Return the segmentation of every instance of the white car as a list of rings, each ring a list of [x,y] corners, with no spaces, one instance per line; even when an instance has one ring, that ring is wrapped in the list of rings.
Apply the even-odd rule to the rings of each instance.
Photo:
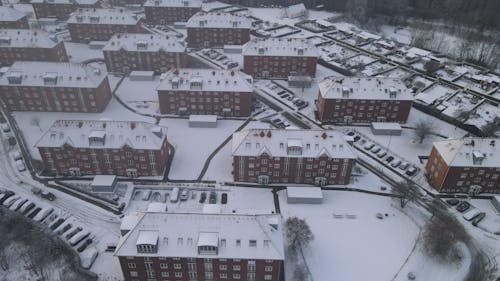
[[[6,123],[2,124],[0,124],[0,127],[4,133],[10,132],[10,130],[11,130],[9,125]]]
[[[29,200],[26,199],[20,199],[18,200],[12,204],[9,208],[11,211],[16,211],[18,209]]]
[[[10,197],[3,202],[3,205],[6,207],[10,207],[13,203],[19,199],[20,199],[20,196],[16,195],[14,195]]]
[[[26,170],[26,168],[23,161],[21,160],[16,160],[15,164],[18,171],[21,172]]]

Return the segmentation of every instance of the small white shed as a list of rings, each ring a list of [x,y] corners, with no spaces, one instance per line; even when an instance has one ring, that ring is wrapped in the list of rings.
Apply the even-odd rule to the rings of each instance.
[[[387,122],[372,122],[371,125],[371,129],[373,134],[376,135],[397,135],[397,136],[401,135],[402,131],[401,125],[397,123]]]
[[[190,115],[189,120],[189,127],[209,128],[213,128],[217,127],[217,116],[215,115]]]
[[[91,188],[93,192],[114,192],[116,186],[117,178],[116,176],[112,175],[96,175],[93,180],[91,184]]]
[[[290,204],[321,204],[323,200],[323,196],[321,188],[317,187],[310,187],[308,186],[304,187],[288,186],[287,189],[287,202]]]

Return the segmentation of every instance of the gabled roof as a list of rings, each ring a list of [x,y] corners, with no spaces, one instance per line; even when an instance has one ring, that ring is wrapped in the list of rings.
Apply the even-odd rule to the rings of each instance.
[[[31,0],[31,4],[39,3],[52,4],[59,4],[78,5],[94,5],[98,3],[100,1],[98,0]]]
[[[500,168],[500,142],[498,139],[490,138],[464,138],[460,139],[451,139],[435,142],[434,147],[438,152],[450,168],[454,166],[465,167],[485,167]]]
[[[105,24],[128,25],[136,25],[140,20],[136,15],[129,11],[123,8],[81,8],[73,12],[67,22],[67,23],[80,24]]]
[[[284,260],[283,230],[280,216],[275,214],[269,215],[212,214],[196,213],[145,213],[128,233],[120,239],[114,255],[119,256],[140,256],[163,257],[187,257],[202,258],[206,257],[250,259]],[[158,253],[138,253],[136,248],[137,240],[142,241],[145,232],[158,232]],[[217,254],[208,256],[198,253],[198,246],[211,246],[218,247]],[[256,245],[250,244],[249,240],[256,241]]]
[[[12,21],[12,22],[20,20],[22,18],[27,16],[27,14],[23,12],[7,6],[0,6],[0,21]]]
[[[160,50],[167,52],[184,52],[186,48],[183,44],[178,38],[171,36],[166,35],[150,34],[128,33],[114,34],[105,46],[104,45],[103,51],[117,51],[121,49],[126,51],[147,52],[156,52]]]
[[[413,96],[402,80],[397,78],[377,77],[327,77],[319,83],[319,91],[322,97],[326,99],[363,99],[386,100],[413,100]]]
[[[198,12],[189,19],[185,27],[192,28],[243,28],[250,29],[252,26],[252,22],[249,18],[245,16],[228,13],[220,12]]]
[[[263,56],[288,56],[311,57],[319,57],[319,52],[317,48],[307,39],[297,38],[255,38],[246,43],[243,47],[242,55]]]
[[[42,30],[26,29],[0,29],[0,48],[5,47],[13,48],[17,47],[22,48],[53,48],[60,42],[57,37],[46,32]]]
[[[299,130],[292,129],[288,130],[268,129],[251,129],[234,133],[232,140],[232,156],[258,156],[265,152],[271,157],[311,158],[316,158],[325,155],[331,158],[352,159],[356,157],[350,145],[346,142],[343,134],[339,132],[330,130]],[[301,154],[290,154],[287,149],[291,147],[302,150]]]
[[[177,7],[196,8],[201,8],[202,4],[202,1],[198,0],[147,0],[144,5],[144,7]]]
[[[107,73],[103,69],[88,65],[75,63],[57,62],[18,61],[11,66],[6,73],[2,75],[0,73],[0,85],[9,85],[9,77],[16,76],[20,78],[20,83],[12,84],[14,86],[29,86],[52,87],[64,87],[87,88],[96,88],[100,86],[103,80],[107,78]],[[50,79],[57,82],[54,83],[46,84],[45,79]]]
[[[113,149],[117,149],[128,146],[134,149],[143,149],[160,150],[166,137],[166,128],[162,128],[161,133],[157,133],[157,125],[144,122],[132,121],[98,121],[76,120],[58,120],[45,132],[35,145],[37,147],[60,147],[67,143],[76,148]],[[98,137],[93,133],[96,131],[105,132],[99,135],[104,139],[104,145],[91,145],[89,141],[89,136]]]

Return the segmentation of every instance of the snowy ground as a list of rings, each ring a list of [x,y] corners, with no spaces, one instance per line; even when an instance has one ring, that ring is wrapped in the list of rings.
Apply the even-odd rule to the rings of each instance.
[[[189,128],[187,119],[161,119],[160,125],[167,127],[167,134],[169,142],[175,147],[175,155],[170,170],[169,179],[196,179],[200,173],[205,161],[212,152],[241,125],[245,121],[225,120],[219,120],[216,128]]]
[[[351,192],[331,191],[324,191],[324,201],[321,205],[286,204],[286,191],[281,191],[279,196],[282,213],[285,218],[296,216],[304,218],[309,225],[315,237],[309,248],[305,250],[306,260],[312,274],[313,280],[390,280],[398,271],[413,248],[419,232],[418,226],[396,207],[398,202],[389,198]],[[287,279],[290,280],[292,269],[293,263],[286,264]],[[376,213],[388,214],[381,220],[376,217]]]

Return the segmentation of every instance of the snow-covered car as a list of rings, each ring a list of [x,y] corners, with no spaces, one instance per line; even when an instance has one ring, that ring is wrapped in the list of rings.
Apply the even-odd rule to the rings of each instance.
[[[11,131],[10,126],[6,123],[2,123],[4,124],[0,124],[0,129],[1,127],[2,132],[6,133]]]
[[[375,145],[372,143],[368,143],[363,147],[365,150],[369,150],[372,149]]]
[[[16,160],[15,163],[16,167],[19,172],[25,171],[26,169],[26,168],[23,161],[21,160]]]
[[[16,211],[24,204],[29,200],[26,199],[20,199],[18,200],[12,204],[9,208],[11,211]]]
[[[73,246],[77,245],[79,243],[84,239],[88,237],[91,234],[89,233],[91,232],[82,230],[83,231],[81,231],[72,237],[69,241],[70,245]]]
[[[3,204],[5,207],[9,207],[16,201],[20,199],[20,196],[16,195],[14,196],[12,196],[7,199],[3,202]]]
[[[43,221],[46,217],[50,215],[54,210],[52,207],[46,207],[42,209],[41,209],[37,215],[33,218],[33,220],[39,222]]]

